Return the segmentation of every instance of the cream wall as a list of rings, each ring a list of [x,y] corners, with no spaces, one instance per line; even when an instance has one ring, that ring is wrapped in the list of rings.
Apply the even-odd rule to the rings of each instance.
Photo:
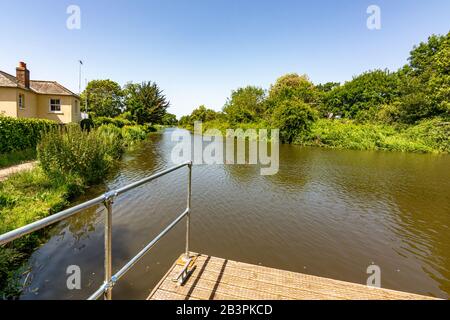
[[[61,123],[68,123],[72,122],[72,109],[73,97],[69,96],[49,95],[37,95],[38,107],[38,111],[37,115],[39,119],[40,118],[52,120]],[[61,105],[61,112],[50,112],[50,99],[60,99]]]
[[[0,88],[0,114],[7,116],[13,117],[17,117],[17,91],[19,91],[15,88]]]
[[[20,118],[36,118],[37,116],[37,95],[34,93],[26,90],[20,89],[18,89],[17,92],[16,96],[17,112],[17,117]],[[19,108],[18,102],[19,100],[19,94],[23,94],[25,99],[24,100],[24,107],[23,109]]]
[[[80,100],[74,97],[72,97],[72,121],[70,122],[80,122],[81,120],[81,104]]]
[[[78,122],[81,121],[80,103],[79,99],[73,96],[55,95],[47,95],[37,94],[28,90],[13,88],[0,88],[0,114],[7,116],[21,118],[36,118],[47,119],[62,123]],[[50,99],[60,99],[61,103],[61,112],[50,112]],[[24,104],[24,108],[20,109],[18,105],[19,94],[23,94],[25,98]],[[78,106],[76,106],[76,101],[78,101]]]

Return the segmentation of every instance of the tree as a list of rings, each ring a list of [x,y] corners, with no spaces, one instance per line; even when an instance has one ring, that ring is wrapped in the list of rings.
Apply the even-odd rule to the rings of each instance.
[[[96,80],[90,81],[81,96],[82,106],[82,110],[86,111],[85,101],[87,96],[88,108],[88,112],[96,116],[114,117],[117,116],[123,112],[123,92],[119,84],[109,79],[107,80]]]
[[[280,129],[280,138],[283,143],[291,143],[302,136],[310,132],[312,124],[317,120],[317,112],[309,105],[299,99],[293,99],[285,100],[277,105],[272,116],[272,123],[276,128]]]
[[[324,96],[323,105],[324,111],[341,115],[345,117],[361,120],[374,120],[381,106],[394,102],[399,97],[399,79],[396,73],[392,73],[387,70],[374,70],[362,74],[354,78],[350,81],[330,91]]]
[[[188,115],[186,115],[181,117],[178,123],[179,126],[183,127],[187,127],[189,126],[191,122],[190,121],[190,116]]]
[[[203,104],[196,109],[192,112],[189,118],[191,123],[195,123],[193,122],[198,121],[205,122],[215,120],[217,117],[217,112],[211,109],[206,108]]]
[[[166,111],[170,104],[157,84],[152,82],[144,82],[139,84],[133,83],[129,83],[124,87],[125,95],[125,101],[126,109],[130,112],[133,119],[135,121],[139,124],[144,124],[148,123],[157,124],[161,123],[163,117],[166,113]]]
[[[424,118],[439,116],[450,116],[450,32],[443,36],[432,35],[427,42],[419,44],[411,51],[409,59],[409,64],[399,71],[399,76],[402,80],[401,93],[402,95],[398,106],[401,121],[407,123],[413,123]]]
[[[336,88],[340,86],[340,83],[338,82],[328,82],[326,83],[317,85],[316,87],[319,92],[326,93],[331,91]]]
[[[319,93],[317,89],[314,85],[309,79],[307,75],[299,75],[295,73],[291,73],[283,76],[278,79],[275,84],[271,86],[268,99],[269,105],[272,109],[276,108],[278,104],[287,100],[298,100],[316,107],[319,101]]]
[[[265,103],[266,96],[265,91],[261,88],[253,86],[249,86],[232,91],[231,98],[229,98],[223,110],[232,124],[254,122],[263,117],[266,108]]]
[[[178,121],[176,117],[176,115],[170,113],[166,113],[162,118],[162,124],[168,126],[173,126],[177,125]]]

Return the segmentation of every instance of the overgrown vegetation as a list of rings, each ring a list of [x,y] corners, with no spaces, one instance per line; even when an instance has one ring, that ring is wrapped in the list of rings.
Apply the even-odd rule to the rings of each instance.
[[[414,47],[410,54],[409,63],[396,72],[385,70],[375,70],[366,72],[341,85],[335,82],[314,85],[306,75],[288,74],[281,77],[267,90],[252,86],[241,88],[234,90],[220,113],[202,106],[194,110],[190,115],[182,117],[179,122],[180,126],[192,129],[194,121],[202,121],[205,128],[217,128],[223,131],[227,128],[266,127],[279,128],[282,142],[338,148],[345,148],[371,150],[393,150],[413,152],[450,152],[449,143],[450,109],[450,31],[447,35],[430,37],[427,42]]]
[[[109,124],[90,131],[83,130],[77,125],[73,125],[60,129],[54,129],[44,133],[40,142],[37,147],[39,166],[32,170],[15,174],[5,181],[0,183],[0,234],[10,231],[57,212],[66,207],[72,198],[84,192],[86,187],[102,181],[115,165],[126,148],[148,136],[144,126],[125,126],[121,128]],[[15,298],[20,292],[19,282],[24,261],[39,243],[41,238],[37,233],[15,241],[0,249],[0,297],[7,298]]]

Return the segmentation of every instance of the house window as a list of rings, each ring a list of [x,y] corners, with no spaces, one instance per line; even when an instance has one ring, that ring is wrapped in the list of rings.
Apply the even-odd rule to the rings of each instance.
[[[18,99],[18,103],[19,109],[24,109],[25,107],[25,98],[24,94],[19,94]]]
[[[74,113],[79,113],[79,104],[78,100],[75,100],[74,105]]]
[[[50,112],[61,112],[61,103],[60,99],[50,99]]]

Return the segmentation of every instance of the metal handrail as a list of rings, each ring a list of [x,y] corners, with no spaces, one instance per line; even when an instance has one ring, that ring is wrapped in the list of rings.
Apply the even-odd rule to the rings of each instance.
[[[82,211],[97,205],[102,204],[106,207],[107,211],[105,218],[105,263],[104,261],[105,272],[104,283],[99,287],[97,291],[90,296],[87,300],[95,300],[103,295],[105,300],[112,300],[112,290],[117,281],[126,273],[148,252],[170,231],[185,217],[187,217],[186,226],[186,240],[185,255],[189,259],[190,221],[192,186],[192,161],[188,161],[155,174],[151,176],[118,189],[109,191],[100,196],[53,215],[7,233],[0,235],[0,246],[8,243],[21,237],[71,217]],[[116,197],[124,193],[186,166],[189,170],[188,180],[187,201],[187,206],[184,212],[180,215],[124,266],[119,270],[116,274],[112,275],[112,220],[113,204]]]

